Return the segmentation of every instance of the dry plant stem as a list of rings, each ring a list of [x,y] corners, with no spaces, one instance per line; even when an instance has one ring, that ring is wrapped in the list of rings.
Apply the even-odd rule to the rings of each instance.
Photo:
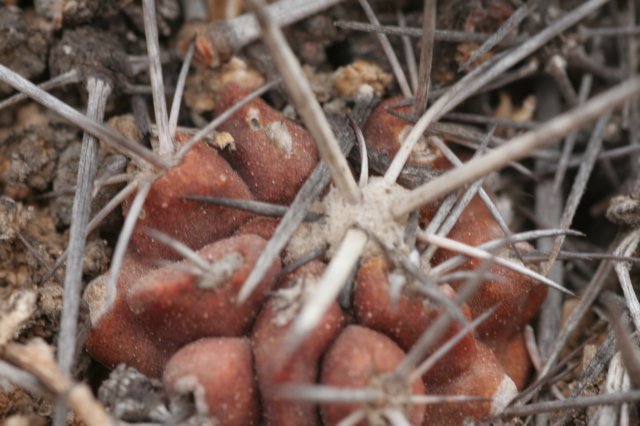
[[[538,347],[542,358],[545,358],[551,348],[560,327],[563,295],[558,292],[548,292],[545,301],[542,306],[538,322]],[[554,191],[552,182],[548,179],[539,181],[535,188],[535,215],[541,219],[542,223],[557,227],[560,222],[562,212],[563,200],[560,193]],[[553,87],[549,87],[548,78],[541,78],[538,83],[536,91],[539,95],[539,100],[548,106],[536,114],[540,120],[545,121],[559,113],[560,107],[559,96]],[[554,264],[548,276],[556,282],[563,283],[564,273],[562,264]],[[539,250],[546,251],[551,249],[553,241],[539,240],[536,245]],[[545,159],[536,159],[535,166],[536,170],[542,169],[549,163]],[[536,371],[540,368],[541,363],[536,367]],[[577,132],[571,133],[577,136]],[[572,137],[571,135],[564,142]]]
[[[624,320],[621,310],[613,305],[609,307],[609,318],[616,337],[616,344],[632,385],[636,389],[640,387],[640,348],[638,348],[637,340],[633,336]]]
[[[537,377],[542,377],[546,376],[556,363],[562,349],[565,345],[569,337],[574,331],[586,313],[591,307],[603,288],[612,269],[611,261],[602,261],[583,293],[581,298],[559,332],[552,348],[549,353],[541,370]],[[536,395],[534,391],[527,400]],[[619,241],[613,243],[619,245]]]
[[[414,93],[417,91],[418,83],[418,70],[417,63],[414,50],[409,37],[407,36],[402,36],[401,38],[403,47],[403,51],[405,56],[406,64],[409,76],[410,83]],[[406,28],[406,19],[403,13],[399,9],[396,13],[399,27]]]
[[[579,395],[581,395],[587,386],[591,386],[594,382],[603,372],[605,368],[609,363],[616,351],[614,333],[609,332],[605,340],[600,346],[596,354],[581,374],[571,392],[570,398],[574,398]],[[572,412],[567,412],[564,416],[553,423],[553,426],[558,426],[566,424]]]
[[[609,394],[617,392],[629,390],[629,381],[620,355],[618,352],[611,361],[608,370],[604,388],[600,394]],[[600,426],[604,426],[616,424],[622,426],[628,426],[628,418],[623,417],[623,412],[626,406],[628,410],[628,404],[623,404],[619,407],[611,406],[600,406],[591,420],[592,424]]]
[[[560,223],[560,229],[568,229],[571,224],[580,201],[584,193],[588,181],[603,144],[604,132],[612,114],[610,110],[599,118],[595,125],[586,149],[584,156],[565,206]],[[548,261],[543,269],[545,276],[550,271],[557,255],[559,252],[564,241],[565,237],[561,235],[555,239]]]
[[[174,149],[173,147],[172,134],[170,131],[164,87],[158,35],[157,20],[154,0],[142,0],[146,44],[149,64],[149,74],[152,90],[154,111],[157,127],[158,125],[159,149],[159,156],[164,159],[173,154]]]
[[[58,342],[58,365],[63,375],[69,376],[75,359],[77,321],[82,288],[82,274],[87,228],[91,207],[92,195],[98,160],[98,141],[86,132],[83,137],[78,170],[76,188],[76,194],[74,198],[68,248],[69,256],[65,273],[63,304]],[[107,99],[111,92],[111,85],[99,78],[90,77],[87,82],[88,100],[87,115],[91,120],[102,121],[105,111]],[[60,399],[56,405],[56,414],[54,424],[65,424],[66,407]]]
[[[593,98],[589,101],[549,121],[536,130],[528,132],[513,139],[505,145],[488,153],[484,156],[466,163],[463,167],[452,170],[405,195],[392,209],[392,214],[397,217],[407,214],[425,204],[431,202],[456,189],[506,165],[511,161],[517,160],[525,157],[531,152],[550,143],[554,143],[560,138],[601,116],[604,112],[609,111],[619,106],[626,101],[635,97],[640,93],[640,78],[636,78],[619,85]]]
[[[566,137],[563,146],[561,156],[559,160],[554,179],[553,188],[553,193],[558,194],[569,164],[570,157],[578,137],[578,132],[573,132]],[[578,104],[584,103],[587,99],[593,83],[593,77],[591,74],[587,74],[582,77],[578,97]]]
[[[261,33],[260,28],[253,14],[245,14],[236,18],[211,24],[208,28],[208,33],[213,45],[224,52],[234,52],[255,41],[261,37]],[[344,0],[283,0],[266,6],[268,12],[278,26],[286,26],[308,17],[343,1]]]
[[[411,97],[412,93],[405,75],[400,64],[396,54],[391,45],[386,35],[381,33],[376,33],[378,40],[390,64],[399,86],[402,93],[405,98]],[[367,0],[358,0],[360,5],[361,6],[370,22],[374,25],[379,25],[379,22],[373,10]]]
[[[464,63],[459,66],[459,71],[469,70],[471,67],[479,58],[501,42],[534,10],[539,0],[530,0],[527,4],[520,6],[500,27],[497,31],[493,34],[477,49],[476,49]]]
[[[106,412],[104,408],[93,396],[89,387],[85,384],[75,384],[57,369],[53,356],[48,346],[43,341],[39,340],[22,345],[11,343],[0,349],[0,356],[14,365],[36,377],[45,388],[55,395],[65,399],[67,403],[77,414],[79,418],[88,424],[99,426],[116,426],[113,421]]]
[[[292,326],[290,334],[287,338],[284,350],[290,355],[315,327],[325,314],[331,303],[336,300],[340,292],[346,284],[363,251],[368,240],[367,234],[360,229],[349,229],[328,265],[322,277],[299,313]]]
[[[0,360],[0,377],[9,381],[14,385],[34,394],[43,394],[50,397],[46,389],[44,389],[38,380],[31,374],[4,361]]]
[[[152,152],[142,146],[127,139],[118,133],[91,119],[33,84],[0,63],[0,80],[18,90],[49,109],[55,112],[64,118],[87,132],[100,139],[127,153],[133,154],[134,158],[143,160],[158,168],[168,170],[169,166]]]
[[[518,121],[506,119],[502,119],[489,116],[469,113],[455,112],[451,112],[444,115],[443,119],[457,120],[477,124],[490,124],[497,125],[519,129],[524,129],[528,130],[533,129],[539,126],[539,123],[530,120],[524,121]]]
[[[581,29],[580,33],[581,37],[585,38],[600,37],[614,37],[625,36],[630,37],[635,36],[640,34],[640,27],[631,25],[627,27],[612,27],[590,28],[585,28]]]
[[[195,50],[195,44],[191,41],[178,77],[176,89],[173,98],[170,112],[168,125],[169,129],[169,134],[173,137],[175,135],[179,114],[182,98],[188,74],[189,69]]]
[[[534,75],[539,71],[540,65],[538,59],[534,57],[524,65],[510,72],[503,73],[501,77],[496,78],[495,80],[478,90],[477,94],[487,93],[517,81],[528,78]]]
[[[38,85],[37,87],[44,91],[79,82],[79,75],[76,69],[66,72]],[[18,93],[0,102],[0,110],[1,110],[15,104],[29,97],[23,93]]]
[[[419,83],[416,92],[413,110],[413,115],[419,115],[423,114],[426,108],[429,95],[431,71],[433,58],[434,36],[437,12],[436,7],[436,0],[424,0],[423,15],[423,26],[422,31],[420,60],[419,69]]]
[[[284,37],[282,32],[269,13],[263,0],[250,0],[249,4],[256,15],[263,33],[263,40],[270,52],[283,79],[284,84],[291,98],[292,102],[315,141],[320,155],[329,168],[334,183],[344,198],[351,203],[358,203],[361,197],[360,191],[355,180],[351,174],[347,161],[342,154],[338,143],[326,117],[323,112],[298,61]]]
[[[367,23],[351,21],[337,21],[333,24],[339,28],[367,32],[374,32],[397,36],[406,37],[421,38],[423,29],[400,26],[394,26],[374,25]],[[464,43],[482,43],[493,36],[488,34],[435,29],[434,34],[434,40],[441,42]],[[503,40],[498,44],[510,46],[519,44],[524,40],[520,39],[514,40]]]
[[[571,399],[559,400],[529,404],[525,406],[518,406],[506,409],[499,417],[501,419],[507,419],[520,416],[526,416],[539,413],[548,412],[554,412],[578,408],[586,408],[598,405],[617,405],[635,402],[640,400],[640,390],[632,390],[634,391],[621,392],[596,396],[580,397]]]
[[[436,245],[438,247],[457,252],[466,256],[490,261],[510,269],[523,275],[533,279],[550,287],[561,291],[572,296],[573,293],[551,280],[523,266],[492,254],[477,247],[470,246],[458,241],[432,234],[428,234],[418,230],[418,237],[421,241]]]
[[[625,298],[636,332],[640,332],[640,304],[637,297],[629,271],[629,265],[625,262],[616,262],[614,267],[624,294]],[[640,241],[640,229],[635,229],[626,236],[618,248],[614,252],[615,255],[630,256],[634,254]]]
[[[529,231],[512,235],[511,237],[503,239],[489,241],[476,247],[476,248],[489,251],[491,250],[495,250],[510,244],[514,244],[518,242],[541,238],[553,237],[558,235],[565,234],[582,235],[582,234],[571,231],[555,229],[545,230]],[[460,265],[466,261],[466,256],[459,255],[451,258],[434,267],[430,271],[430,275],[439,276],[445,272],[453,269]]]
[[[385,396],[381,390],[370,388],[356,389],[352,389],[323,385],[290,385],[284,384],[279,387],[277,392],[279,397],[292,400],[313,402],[318,404],[327,403],[342,403],[346,402],[353,403],[361,403],[365,404],[370,403],[381,402]]]
[[[575,107],[578,103],[578,97],[566,71],[566,62],[560,55],[556,54],[551,57],[545,70],[554,80],[559,91],[562,95],[565,101],[569,107]]]
[[[562,32],[572,26],[607,2],[607,0],[590,0],[560,18],[516,48],[501,56],[493,63],[489,62],[490,66],[479,66],[456,83],[423,114],[407,136],[402,146],[394,158],[385,176],[386,182],[395,182],[415,145],[430,124],[474,94],[486,84],[535,51]]]
[[[154,179],[151,179],[141,184],[139,189],[132,203],[119,236],[115,247],[111,265],[105,301],[103,309],[108,309],[115,301],[117,289],[117,283],[120,271],[129,241],[134,229],[139,215],[143,207],[147,196],[150,190]]]

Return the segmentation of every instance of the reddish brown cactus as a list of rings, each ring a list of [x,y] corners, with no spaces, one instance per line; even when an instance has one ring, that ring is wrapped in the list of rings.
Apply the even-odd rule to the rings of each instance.
[[[132,287],[127,296],[127,303],[140,322],[162,342],[174,342],[181,345],[202,337],[211,336],[242,336],[252,324],[263,301],[273,284],[280,267],[279,259],[272,265],[259,287],[248,300],[241,304],[237,303],[237,294],[267,242],[256,235],[241,235],[215,242],[201,249],[198,253],[203,259],[212,265],[211,271],[196,275],[171,266],[158,269],[145,276]]]
[[[220,126],[220,130],[228,132],[234,137],[234,148],[223,151],[224,156],[245,181],[256,197],[261,200],[278,203],[290,203],[300,187],[316,165],[318,158],[317,150],[314,142],[307,130],[287,118],[280,112],[272,108],[261,99],[257,99],[242,108]],[[247,91],[233,84],[227,84],[223,90],[216,105],[216,114],[220,114],[247,95]]]
[[[253,361],[249,341],[244,338],[207,338],[190,343],[177,352],[167,363],[163,376],[165,387],[170,395],[193,394],[196,407],[199,414],[207,415],[219,421],[221,425],[240,426],[259,425],[259,405],[257,399],[256,385],[252,367]]]
[[[131,239],[133,249],[140,255],[146,258],[178,259],[176,253],[166,246],[148,235],[146,228],[151,227],[164,233],[194,249],[198,249],[211,242],[231,235],[236,229],[250,218],[250,214],[242,211],[184,199],[185,195],[197,195],[217,197],[250,199],[254,198],[246,185],[230,165],[212,148],[200,141],[186,154],[181,164],[171,169],[155,181],[147,197]],[[127,214],[133,197],[124,203],[124,213]],[[177,138],[183,142],[188,138],[184,135],[177,134]]]

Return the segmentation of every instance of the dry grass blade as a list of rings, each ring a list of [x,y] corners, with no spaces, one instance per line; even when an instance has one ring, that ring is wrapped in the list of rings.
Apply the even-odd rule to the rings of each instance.
[[[584,290],[581,298],[565,322],[556,339],[539,374],[539,378],[546,376],[556,363],[563,347],[565,346],[570,335],[574,332],[580,321],[591,307],[603,288],[612,269],[611,262],[606,260],[601,262],[599,266],[588,285]],[[619,245],[619,241],[613,243]]]
[[[384,399],[384,395],[381,390],[370,388],[356,389],[352,389],[323,385],[306,385],[284,384],[278,387],[277,392],[278,397],[291,400],[312,402],[317,403],[370,403],[379,402]]]
[[[558,194],[569,164],[570,157],[578,137],[578,132],[573,132],[565,139],[562,150],[562,153],[557,167],[553,185],[553,192]],[[586,100],[591,89],[593,81],[593,78],[589,73],[582,78],[578,95],[578,104],[584,103]]]
[[[397,82],[404,97],[407,98],[413,96],[408,82],[395,52],[385,34],[381,33],[376,33],[377,37],[388,60]],[[375,25],[379,25],[378,18],[367,0],[358,0],[360,5],[364,11],[371,24]]]
[[[183,64],[179,74],[170,112],[168,126],[171,137],[175,136],[176,129],[184,90],[190,66],[195,50],[195,45],[192,41],[189,46],[188,50],[183,61]]]
[[[62,374],[69,375],[73,366],[75,355],[77,323],[82,289],[82,277],[85,246],[95,177],[98,164],[98,141],[86,132],[83,137],[77,178],[76,189],[72,210],[68,250],[69,254],[65,273],[63,305],[58,343],[58,364]],[[92,120],[103,121],[107,100],[111,92],[111,86],[103,80],[95,78],[89,78],[87,85],[89,95],[87,113]],[[66,411],[64,407],[58,407],[59,410]]]
[[[592,171],[603,143],[604,133],[605,129],[611,118],[611,112],[608,112],[598,119],[594,128],[581,164],[565,206],[560,223],[560,229],[568,229],[572,222]],[[549,272],[564,241],[564,236],[560,236],[555,239],[548,261],[544,267],[545,275]]]
[[[377,32],[395,36],[421,38],[423,33],[423,29],[400,26],[380,25],[374,25],[367,23],[351,21],[337,21],[333,24],[339,28],[367,32]],[[434,41],[458,43],[483,43],[493,35],[474,32],[465,32],[450,30],[439,30],[437,28],[434,32]],[[510,46],[520,44],[523,40],[517,39],[515,40],[503,40],[498,44]]]
[[[637,339],[634,338],[628,326],[625,322],[625,318],[620,309],[615,306],[615,304],[609,304],[609,313],[608,317],[616,337],[616,344],[632,385],[636,389],[640,388],[640,349],[638,346]]]
[[[521,6],[501,25],[499,29],[478,48],[474,51],[464,63],[459,66],[459,71],[468,70],[479,58],[501,42],[506,37],[535,9],[539,0],[531,0],[526,4]]]
[[[345,199],[352,203],[356,203],[360,200],[361,194],[356,182],[352,175],[345,157],[341,153],[339,145],[324,113],[311,89],[298,60],[293,53],[280,29],[270,15],[263,0],[251,0],[249,1],[263,32],[263,40],[271,53],[281,75],[285,86],[293,104],[316,142],[321,157],[329,168],[334,183]]]
[[[529,231],[512,235],[510,238],[494,240],[485,243],[476,247],[476,248],[489,251],[495,250],[510,244],[514,244],[521,241],[526,241],[541,238],[547,238],[556,236],[562,234],[583,235],[575,231],[565,231],[557,229],[547,230]],[[430,274],[434,276],[439,276],[444,272],[449,271],[465,262],[467,257],[458,255],[460,256],[455,256],[443,262],[431,269]]]
[[[406,36],[401,36],[402,44],[406,62],[406,66],[408,71],[410,83],[414,93],[416,92],[418,84],[418,68],[414,50],[409,37],[405,35]],[[396,14],[399,27],[406,28],[406,19],[404,14],[399,10],[396,13]]]
[[[55,77],[37,86],[41,90],[45,91],[79,82],[79,76],[78,70],[72,70]],[[0,102],[0,110],[9,107],[29,97],[26,94],[22,93],[18,93]]]
[[[470,246],[458,241],[432,234],[428,234],[418,230],[418,238],[423,241],[448,250],[454,251],[467,256],[485,260],[489,260],[523,275],[533,279],[550,287],[563,292],[572,296],[573,293],[555,282],[540,274],[518,264],[492,254],[477,247]]]
[[[436,7],[436,0],[424,0],[423,17],[423,22],[419,71],[418,87],[416,91],[415,100],[413,111],[414,116],[423,114],[427,106],[427,102],[429,97],[429,91],[431,83],[431,71],[433,58],[434,38],[437,12]]]
[[[613,358],[609,364],[609,368],[604,386],[602,390],[601,394],[608,394],[627,391],[630,389],[629,378],[625,370],[620,353],[617,353]],[[600,426],[604,426],[616,424],[625,425],[629,424],[627,415],[622,413],[628,409],[628,404],[623,404],[619,407],[613,406],[600,406],[593,416],[592,420],[593,424]]]
[[[516,48],[502,55],[497,57],[495,61],[489,61],[475,69],[456,83],[423,114],[406,137],[402,146],[394,158],[385,176],[385,180],[389,182],[395,182],[415,145],[430,124],[474,94],[485,85],[525,58],[562,32],[575,24],[592,12],[605,4],[608,0],[590,0],[577,8],[561,17],[539,33],[532,37]]]
[[[613,266],[616,272],[622,289],[624,294],[625,298],[636,332],[640,332],[640,304],[629,271],[629,265],[625,262],[618,262]],[[640,241],[640,229],[636,229],[628,234],[624,239],[618,248],[614,251],[614,255],[624,256],[627,257],[633,255]]]
[[[174,150],[171,131],[170,131],[165,94],[162,67],[160,60],[160,52],[158,34],[157,19],[154,0],[142,0],[143,9],[144,25],[146,42],[149,65],[149,74],[152,90],[153,101],[156,123],[158,127],[159,145],[159,154],[161,158],[165,158],[173,154]]]
[[[595,396],[579,397],[571,399],[534,403],[523,406],[508,408],[500,415],[500,419],[507,419],[519,416],[526,416],[539,413],[560,411],[578,408],[586,408],[598,405],[617,405],[627,403],[632,403],[640,400],[640,390],[634,390],[632,391],[615,393]]]
[[[506,165],[511,161],[517,160],[525,157],[531,152],[543,146],[557,141],[558,139],[600,117],[603,112],[612,110],[640,93],[640,78],[636,78],[619,85],[593,98],[589,101],[547,122],[538,129],[526,133],[513,139],[507,144],[488,153],[484,156],[466,163],[463,167],[451,171],[410,192],[397,202],[392,209],[392,213],[396,218],[407,214],[425,204],[431,202],[456,189]]]

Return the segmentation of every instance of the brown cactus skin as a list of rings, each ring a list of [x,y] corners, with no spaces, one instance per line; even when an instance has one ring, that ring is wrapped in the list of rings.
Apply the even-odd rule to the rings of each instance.
[[[241,109],[219,127],[219,130],[229,132],[235,140],[235,149],[223,150],[223,155],[248,185],[255,196],[260,200],[289,205],[306,179],[313,170],[318,160],[317,148],[310,134],[302,127],[292,121],[260,99],[256,99]],[[233,84],[227,84],[223,90],[216,105],[215,114],[218,115],[245,97],[250,92]]]
[[[380,380],[384,374],[392,372],[406,355],[393,341],[383,334],[362,326],[352,325],[344,329],[328,350],[324,357],[321,373],[321,384],[331,386],[350,388],[363,388],[372,386],[376,380]],[[324,404],[321,408],[322,420],[328,425],[335,425],[353,412],[361,408],[361,404]],[[412,425],[422,425],[425,409],[423,405],[414,405],[407,408],[406,417]],[[424,384],[419,380],[405,390],[415,395],[424,395]],[[361,421],[362,426],[367,423]]]
[[[268,217],[256,217],[251,219],[243,225],[237,229],[234,235],[253,234],[258,235],[268,241],[274,234],[275,230],[279,223],[279,219]]]
[[[404,99],[400,97],[383,100],[375,107],[367,119],[362,129],[366,143],[370,163],[374,169],[381,172],[385,170],[400,148],[406,135],[413,124],[388,111],[396,111],[403,114],[412,114],[411,106],[396,107]],[[420,143],[409,158],[407,164],[409,166],[418,166],[425,167],[429,170],[440,171],[449,169],[451,164],[438,149],[427,147],[424,143]]]
[[[86,349],[91,356],[102,364],[109,368],[113,368],[120,363],[124,363],[137,369],[150,377],[159,377],[166,362],[177,348],[171,341],[159,342],[149,334],[130,311],[125,299],[128,288],[139,278],[152,269],[151,265],[145,264],[130,252],[124,259],[117,286],[117,295],[114,304],[92,326],[86,342]],[[105,296],[106,286],[109,279],[109,272],[93,280],[86,289],[84,296],[92,310],[98,308]]]
[[[527,383],[531,373],[532,367],[532,362],[525,341],[524,332],[519,332],[509,338],[504,338],[482,342],[492,349],[496,357],[506,372],[516,385],[518,390],[522,390]]]
[[[237,303],[237,295],[267,242],[258,236],[250,234],[231,237],[206,246],[197,253],[208,262],[213,263],[234,252],[241,254],[242,262],[239,268],[234,271],[230,277],[213,288],[201,288],[200,278],[187,272],[165,267],[156,270],[136,282],[127,295],[127,303],[138,320],[160,341],[169,341],[181,345],[202,337],[213,336],[237,337],[245,334],[251,326],[267,294],[270,290],[280,269],[280,259],[275,261],[256,290],[252,294],[248,300],[241,304]]]
[[[245,338],[204,338],[189,344],[178,351],[167,363],[163,376],[164,385],[171,396],[193,392],[197,411],[201,414],[205,414],[218,420],[222,425],[237,426],[259,425],[259,405],[257,399],[256,385],[252,365],[253,361],[249,341]]]
[[[255,324],[252,335],[257,377],[261,394],[261,399],[265,424],[272,426],[311,426],[320,424],[317,405],[276,398],[277,387],[282,384],[313,384],[317,381],[319,361],[326,349],[342,328],[344,321],[342,312],[337,303],[333,303],[321,321],[311,332],[307,338],[289,359],[284,359],[282,349],[289,334],[294,316],[289,317],[285,322],[277,319],[282,313],[275,295],[264,307]],[[302,285],[302,281],[292,285]]]
[[[146,259],[161,259],[176,260],[180,257],[165,245],[148,235],[145,228],[154,228],[164,233],[194,249],[198,249],[213,241],[230,236],[237,228],[248,220],[252,215],[242,211],[184,199],[185,195],[198,195],[231,198],[254,199],[246,184],[216,150],[199,141],[186,155],[181,164],[171,169],[154,182],[146,200],[131,238],[132,246],[135,252]],[[133,200],[131,196],[123,205],[123,213],[127,215]],[[184,142],[189,138],[183,134],[176,134],[176,140]]]
[[[516,396],[517,392],[515,385],[506,374],[491,350],[483,344],[478,341],[477,346],[477,356],[468,370],[456,378],[436,386],[425,381],[427,393],[433,395],[459,395],[476,396],[488,398],[496,398],[502,401],[499,408],[495,408],[496,403],[492,400],[455,403],[427,404],[423,425],[432,425],[455,426],[464,424],[464,418],[480,420],[489,416],[504,407],[509,400]]]
[[[412,294],[410,289],[405,289],[400,296],[396,306],[392,305],[388,279],[389,267],[385,257],[379,256],[368,260],[359,268],[356,285],[354,289],[354,310],[359,323],[385,334],[394,340],[403,350],[408,351],[443,311],[443,308],[431,304],[419,294]],[[438,382],[451,379],[467,369],[476,355],[474,334],[469,333],[441,360],[427,373],[429,381]],[[465,326],[454,322],[431,352],[435,351],[442,344],[461,330]],[[455,294],[451,287],[447,286],[442,288],[447,295],[453,298]],[[467,318],[471,320],[471,314],[467,306],[463,305],[461,309]]]
[[[467,302],[474,318],[487,310],[499,305],[495,313],[480,325],[477,329],[477,334],[480,338],[492,340],[498,336],[509,337],[518,332],[535,317],[546,297],[547,291],[546,286],[505,267],[494,264],[488,269],[490,274],[502,277],[498,280],[490,279],[483,282],[479,289]],[[474,197],[448,235],[448,237],[472,246],[477,246],[490,240],[503,238],[504,234],[487,208],[479,197]],[[456,253],[446,250],[438,250],[432,260],[432,264],[436,265],[456,255]],[[456,269],[461,270],[473,270],[479,268],[483,261],[476,259],[470,259]],[[519,243],[518,248],[524,252],[533,248],[527,243]],[[423,219],[429,219],[430,213],[427,208],[422,210]],[[449,283],[456,289],[463,285],[462,281]],[[511,260],[517,263],[517,258]]]

